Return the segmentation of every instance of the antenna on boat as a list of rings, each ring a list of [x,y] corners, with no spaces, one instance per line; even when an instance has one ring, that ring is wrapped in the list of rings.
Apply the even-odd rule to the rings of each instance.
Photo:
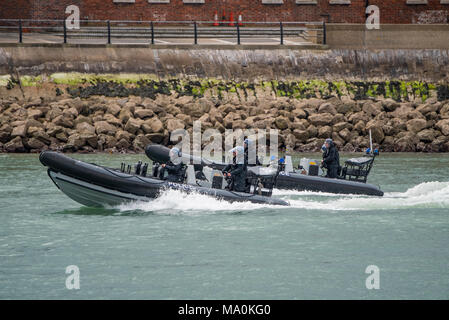
[[[373,154],[373,150],[372,139],[371,129],[369,129],[369,133],[370,147],[370,153]]]

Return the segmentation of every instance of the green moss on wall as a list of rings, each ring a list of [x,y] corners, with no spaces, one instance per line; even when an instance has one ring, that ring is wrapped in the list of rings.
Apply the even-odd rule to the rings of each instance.
[[[339,97],[348,95],[357,100],[378,97],[391,98],[397,101],[408,101],[418,98],[424,101],[433,94],[441,97],[445,96],[444,84],[427,83],[422,81],[406,81],[395,80],[378,82],[362,81],[325,81],[320,79],[308,80],[298,80],[286,81],[274,79],[270,81],[261,81],[250,83],[239,81],[225,81],[213,78],[188,80],[184,79],[171,79],[165,80],[157,79],[155,75],[145,74],[94,74],[72,73],[55,73],[48,77],[40,76],[21,76],[21,86],[36,86],[46,82],[68,87],[68,91],[71,95],[84,96],[96,95],[117,96],[124,96],[132,94],[153,97],[157,94],[171,95],[173,91],[180,95],[188,95],[198,98],[203,97],[206,93],[219,99],[223,99],[225,93],[236,94],[240,101],[246,101],[251,95],[257,98],[256,91],[269,91],[273,94],[280,97],[288,97],[298,99],[306,99],[316,97],[325,99],[335,96]],[[17,84],[12,82],[9,75],[0,76],[0,86],[13,87]]]

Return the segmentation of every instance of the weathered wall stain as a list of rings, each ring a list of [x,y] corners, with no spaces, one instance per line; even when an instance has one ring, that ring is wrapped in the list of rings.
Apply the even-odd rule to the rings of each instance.
[[[321,50],[267,49],[243,49],[239,50],[206,48],[193,50],[170,48],[155,49],[143,46],[125,47],[116,46],[106,47],[50,46],[13,46],[0,48],[0,74],[9,74],[10,68],[6,62],[10,56],[14,66],[21,75],[30,75],[49,74],[57,72],[120,73],[124,72],[153,74],[159,78],[215,78],[245,81],[278,79],[282,80],[295,79],[351,80],[357,79],[375,81],[398,79],[403,80],[419,80],[437,82],[447,82],[449,75],[449,50],[394,50],[390,49],[374,50],[359,50],[343,49]]]

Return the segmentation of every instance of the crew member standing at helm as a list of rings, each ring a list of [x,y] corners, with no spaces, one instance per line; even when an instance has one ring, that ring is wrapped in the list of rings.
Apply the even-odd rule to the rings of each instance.
[[[167,171],[168,175],[165,180],[173,182],[183,182],[184,178],[183,174],[184,172],[184,166],[182,162],[182,153],[177,147],[173,147],[169,153],[170,160],[166,164],[162,164],[161,177],[164,177],[164,172]]]
[[[246,186],[247,168],[245,164],[245,152],[243,146],[238,146],[229,151],[233,154],[232,155],[233,159],[232,164],[228,164],[222,171],[227,178],[231,179],[231,183],[229,187],[230,190],[241,192],[246,192]]]
[[[338,174],[338,169],[340,165],[339,160],[339,154],[334,143],[333,143],[332,139],[326,139],[325,142],[325,146],[326,150],[323,154],[323,159],[322,161],[323,167],[327,168],[327,173],[326,177],[333,178],[337,178]]]

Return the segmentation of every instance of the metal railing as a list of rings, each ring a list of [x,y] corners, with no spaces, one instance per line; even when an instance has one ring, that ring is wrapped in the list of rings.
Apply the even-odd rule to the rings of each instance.
[[[114,43],[161,44],[199,44],[200,42],[210,44],[278,44],[283,45],[326,44],[326,26],[324,22],[254,22],[246,21],[221,23],[218,27],[216,21],[140,21],[118,20],[82,20],[76,21],[80,27],[76,29],[71,28],[65,20],[0,19],[0,43],[8,42],[31,43],[39,42],[50,43],[99,43],[110,44]]]

